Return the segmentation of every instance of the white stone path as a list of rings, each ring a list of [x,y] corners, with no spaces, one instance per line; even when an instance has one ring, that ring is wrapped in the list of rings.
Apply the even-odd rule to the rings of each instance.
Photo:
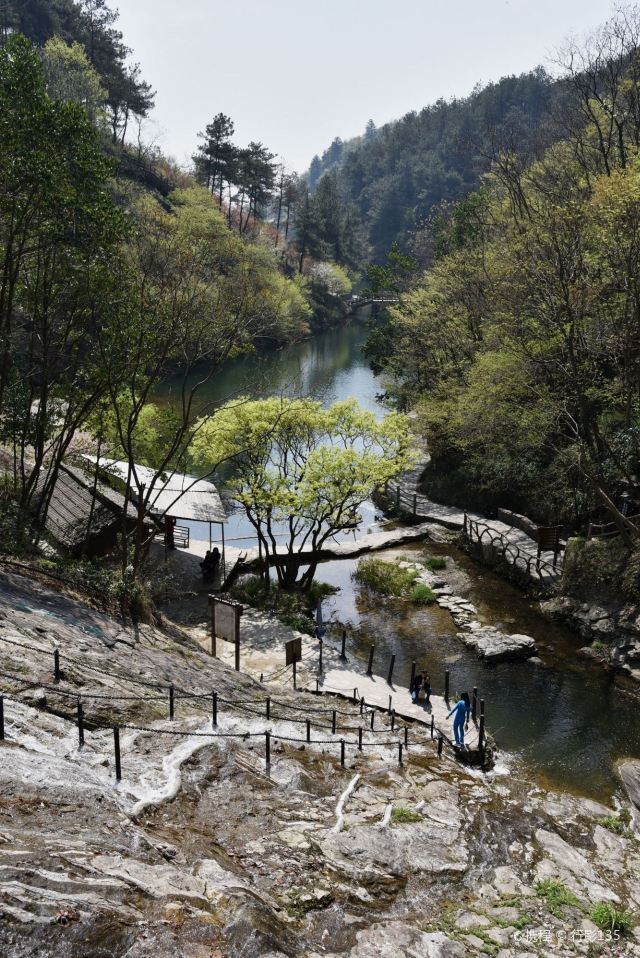
[[[407,718],[429,723],[433,714],[436,728],[452,738],[452,719],[447,718],[449,710],[442,696],[431,695],[431,709],[427,710],[423,705],[413,703],[408,689],[395,685],[389,685],[386,678],[373,675],[369,676],[347,668],[328,670],[319,680],[319,691],[335,692],[352,697],[355,689],[359,698],[364,697],[366,703],[387,710],[391,695],[391,708],[395,711],[398,718]],[[478,748],[478,730],[471,721],[465,736],[465,743],[472,751]],[[454,705],[455,689],[452,689],[450,706]]]

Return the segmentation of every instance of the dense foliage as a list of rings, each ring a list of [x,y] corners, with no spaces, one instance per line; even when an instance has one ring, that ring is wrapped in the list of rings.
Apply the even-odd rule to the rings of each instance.
[[[155,95],[150,85],[142,79],[139,65],[130,63],[129,56],[131,52],[124,42],[122,33],[116,27],[118,13],[110,9],[106,0],[3,0],[0,9],[0,36],[5,39],[12,33],[21,33],[39,46],[44,46],[48,40],[58,36],[68,44],[76,43],[85,51],[89,62],[99,76],[105,92],[105,100],[113,142],[123,144],[132,118],[145,118],[152,108]]]
[[[459,200],[478,186],[481,175],[505,146],[517,145],[517,155],[524,157],[537,155],[560,134],[551,117],[552,110],[561,96],[561,89],[542,69],[517,77],[510,77],[476,90],[466,99],[442,100],[378,129],[370,122],[364,135],[346,142],[335,140],[321,158],[315,157],[309,172],[309,182],[314,193],[324,189],[325,180],[331,178],[344,206],[356,213],[375,261],[379,262],[394,242],[421,255],[429,255],[419,246],[423,239],[422,228],[441,204]]]
[[[531,507],[540,519],[581,525],[596,507],[618,526],[627,542],[637,534],[622,513],[624,498],[640,499],[640,116],[637,109],[640,20],[635,11],[619,12],[582,51],[583,72],[569,77],[564,113],[566,138],[548,148],[542,157],[524,165],[516,153],[503,150],[475,196],[460,206],[441,237],[441,249],[435,263],[390,312],[390,324],[377,336],[377,361],[395,377],[397,401],[415,403],[434,458],[431,474],[455,498],[472,492],[488,501]],[[585,72],[590,64],[595,78],[585,97]]]
[[[131,463],[126,493],[137,500],[141,518],[163,470],[184,463],[196,421],[196,399],[223,361],[261,340],[285,342],[305,333],[310,312],[303,280],[284,277],[271,244],[247,239],[232,231],[210,195],[192,182],[159,202],[157,195],[115,186],[97,114],[100,84],[82,49],[59,40],[48,41],[41,52],[19,33],[8,38],[0,52],[0,361],[0,435],[5,511],[16,528],[16,541],[41,537],[62,461],[74,449],[116,454]],[[138,571],[145,551],[140,520],[133,538],[122,537],[122,564]],[[170,409],[155,409],[154,392],[172,374],[174,400]],[[132,465],[141,459],[155,469],[154,481],[143,486]]]
[[[410,462],[408,423],[401,414],[390,414],[380,423],[374,414],[359,407],[355,400],[340,402],[325,410],[320,403],[309,399],[293,400],[274,398],[251,402],[239,400],[231,403],[200,425],[192,445],[192,454],[201,465],[230,460],[235,468],[229,487],[255,529],[265,558],[278,552],[286,557],[275,565],[280,586],[291,587],[301,571],[300,552],[307,552],[309,565],[299,579],[303,587],[311,587],[320,550],[335,534],[356,526],[359,521],[358,510],[369,497]]]

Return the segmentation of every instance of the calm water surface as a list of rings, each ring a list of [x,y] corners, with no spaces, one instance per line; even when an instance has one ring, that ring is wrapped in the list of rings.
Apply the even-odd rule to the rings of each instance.
[[[349,624],[349,648],[365,662],[371,642],[375,643],[378,672],[386,673],[390,655],[396,653],[396,680],[408,681],[412,659],[430,670],[436,690],[442,689],[444,669],[450,667],[452,690],[478,688],[486,700],[487,722],[508,764],[517,764],[552,788],[564,788],[594,797],[608,798],[617,786],[614,767],[619,757],[640,757],[640,698],[635,690],[620,687],[600,668],[585,663],[575,654],[582,643],[576,634],[546,621],[524,595],[452,547],[428,546],[428,554],[447,554],[450,565],[466,572],[465,594],[475,603],[483,622],[503,625],[506,630],[534,636],[544,665],[509,663],[487,668],[461,644],[449,613],[437,607],[407,610],[401,603],[376,600],[352,583],[353,560],[322,564],[317,577],[340,587],[342,591],[326,603],[325,617]],[[353,324],[265,356],[254,355],[230,361],[208,386],[205,401],[216,404],[238,395],[260,396],[281,394],[311,396],[327,404],[352,396],[368,409],[384,413],[376,397],[383,390],[372,374],[361,351],[368,332],[363,324]],[[227,528],[229,537],[237,539],[251,531],[245,518],[236,514]],[[376,528],[374,507],[369,503],[363,510],[364,528]],[[207,539],[208,529],[195,525],[191,534]]]

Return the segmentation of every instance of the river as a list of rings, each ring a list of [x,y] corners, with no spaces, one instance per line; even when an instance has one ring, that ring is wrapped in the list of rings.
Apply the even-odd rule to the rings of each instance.
[[[427,545],[427,554],[445,554],[452,570],[457,570],[466,584],[464,592],[475,603],[484,622],[503,625],[508,631],[529,633],[537,640],[543,665],[510,663],[491,668],[482,665],[475,655],[464,648],[448,613],[438,607],[408,611],[401,603],[374,601],[350,579],[355,563],[347,560],[322,565],[317,577],[341,587],[341,592],[327,603],[326,615],[350,624],[349,646],[365,662],[371,642],[375,643],[379,671],[385,673],[390,654],[396,653],[396,679],[407,681],[412,659],[430,670],[436,691],[440,691],[445,667],[451,668],[452,689],[478,687],[486,699],[487,723],[499,746],[502,766],[517,769],[552,788],[561,788],[596,798],[609,798],[618,785],[613,766],[620,757],[640,757],[640,712],[637,691],[619,686],[602,668],[581,659],[576,653],[582,642],[573,632],[546,621],[524,594],[480,566],[455,547]],[[219,403],[235,395],[264,396],[278,394],[311,396],[327,404],[353,395],[365,408],[384,414],[377,395],[382,391],[361,351],[368,332],[363,324],[355,323],[266,355],[253,354],[228,362],[208,387],[203,400]],[[250,530],[243,515],[232,516],[227,532],[238,546]],[[369,503],[362,514],[366,528],[375,527],[375,509]],[[203,538],[206,532],[194,526],[193,532]]]

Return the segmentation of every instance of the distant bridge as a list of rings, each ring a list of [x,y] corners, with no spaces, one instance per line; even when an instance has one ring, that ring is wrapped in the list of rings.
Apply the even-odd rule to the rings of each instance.
[[[366,296],[353,295],[351,298],[351,305],[352,309],[355,309],[372,304],[394,304],[399,302],[399,296],[392,294],[387,294],[383,293],[374,295]]]

